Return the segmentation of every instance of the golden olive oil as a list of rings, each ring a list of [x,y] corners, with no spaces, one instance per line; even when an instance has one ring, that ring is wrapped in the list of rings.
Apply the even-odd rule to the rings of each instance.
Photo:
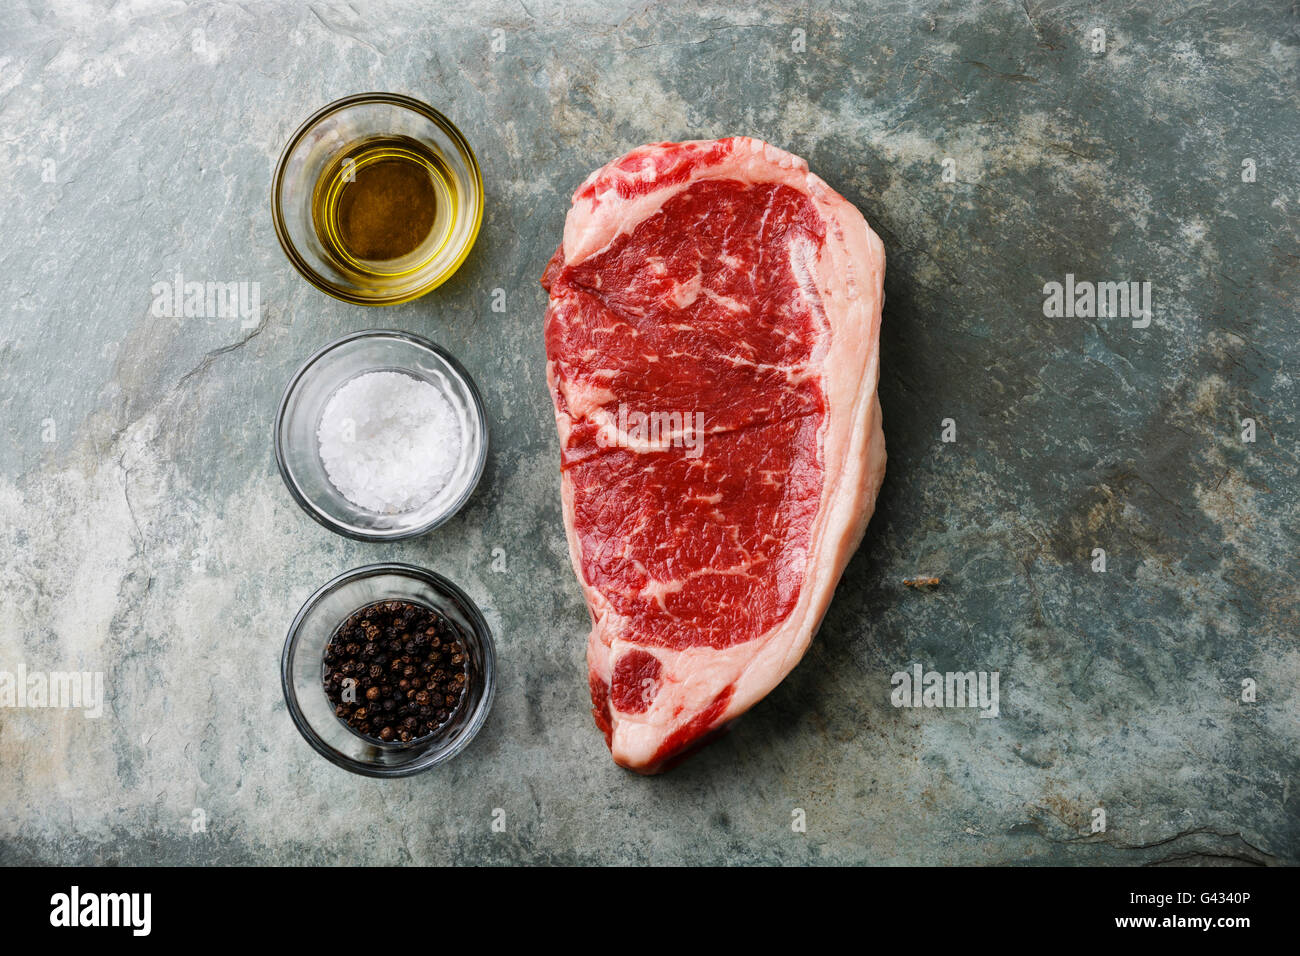
[[[312,208],[313,225],[322,244],[341,269],[376,279],[408,275],[430,262],[445,246],[457,216],[458,193],[450,170],[440,156],[421,142],[402,136],[377,136],[350,143],[325,167],[314,188]]]

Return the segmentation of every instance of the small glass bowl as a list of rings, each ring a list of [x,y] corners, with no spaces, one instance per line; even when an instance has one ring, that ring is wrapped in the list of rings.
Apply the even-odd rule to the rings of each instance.
[[[469,375],[449,353],[430,341],[404,331],[370,330],[350,334],[330,343],[311,356],[292,377],[281,400],[274,424],[274,449],[279,471],[290,493],[306,513],[328,529],[360,541],[390,541],[419,536],[444,523],[469,500],[485,466],[488,441],[486,418],[478,391]],[[317,433],[326,404],[338,388],[359,375],[374,371],[397,371],[424,380],[438,389],[449,402],[461,427],[462,456],[448,482],[437,495],[413,511],[387,515],[361,508],[347,499],[331,482],[320,456]]]
[[[314,749],[336,765],[368,777],[397,777],[415,774],[450,759],[466,748],[485,722],[493,700],[495,685],[495,650],[491,631],[477,606],[459,587],[437,573],[406,564],[381,562],[348,571],[324,585],[308,599],[291,624],[282,655],[282,684],[286,705],[297,729]],[[468,687],[465,697],[447,725],[429,737],[405,743],[372,741],[355,732],[336,716],[323,687],[323,652],[336,631],[356,610],[386,600],[408,601],[430,608],[447,618],[460,633],[468,651]]]
[[[451,277],[468,256],[481,226],[484,204],[483,182],[478,162],[466,139],[448,118],[423,102],[402,95],[378,92],[353,95],[328,104],[303,123],[286,144],[273,176],[272,214],[275,231],[283,250],[299,273],[321,291],[347,302],[364,305],[389,305],[410,301],[434,289]],[[400,275],[369,278],[342,267],[320,241],[313,223],[312,200],[320,176],[347,146],[373,136],[400,136],[418,141],[437,154],[450,173],[448,186],[456,191],[456,213],[450,232],[432,257]]]

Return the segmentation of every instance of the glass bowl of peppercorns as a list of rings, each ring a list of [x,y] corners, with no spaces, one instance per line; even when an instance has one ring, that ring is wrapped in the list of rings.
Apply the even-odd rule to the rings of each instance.
[[[287,707],[298,730],[312,747],[335,764],[356,773],[378,777],[406,776],[425,770],[455,756],[468,745],[485,721],[493,698],[495,654],[491,631],[475,603],[452,582],[433,572],[410,565],[385,562],[358,568],[331,580],[308,599],[291,625],[282,656],[282,681]]]

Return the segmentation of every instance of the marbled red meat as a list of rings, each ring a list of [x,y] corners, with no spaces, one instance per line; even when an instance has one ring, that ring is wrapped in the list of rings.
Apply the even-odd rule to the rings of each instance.
[[[884,249],[855,208],[808,171],[801,159],[753,139],[644,146],[595,172],[576,192],[561,244],[542,278],[551,296],[545,327],[548,373],[561,443],[562,502],[573,563],[593,617],[587,652],[594,715],[620,765],[652,773],[761,699],[798,662],[820,622],[839,576],[863,535],[885,467],[876,390]]]

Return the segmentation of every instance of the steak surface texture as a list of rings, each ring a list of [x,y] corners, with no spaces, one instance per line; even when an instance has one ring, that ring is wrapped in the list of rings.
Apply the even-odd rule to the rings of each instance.
[[[559,247],[541,279],[550,296],[545,322],[547,369],[561,448],[561,495],[571,559],[592,617],[587,659],[593,714],[617,764],[646,774],[663,770],[768,694],[800,660],[819,626],[846,564],[860,543],[884,475],[885,453],[877,386],[885,250],[858,210],[809,171],[804,160],[757,140],[742,138],[644,145],[594,172],[575,193]]]

